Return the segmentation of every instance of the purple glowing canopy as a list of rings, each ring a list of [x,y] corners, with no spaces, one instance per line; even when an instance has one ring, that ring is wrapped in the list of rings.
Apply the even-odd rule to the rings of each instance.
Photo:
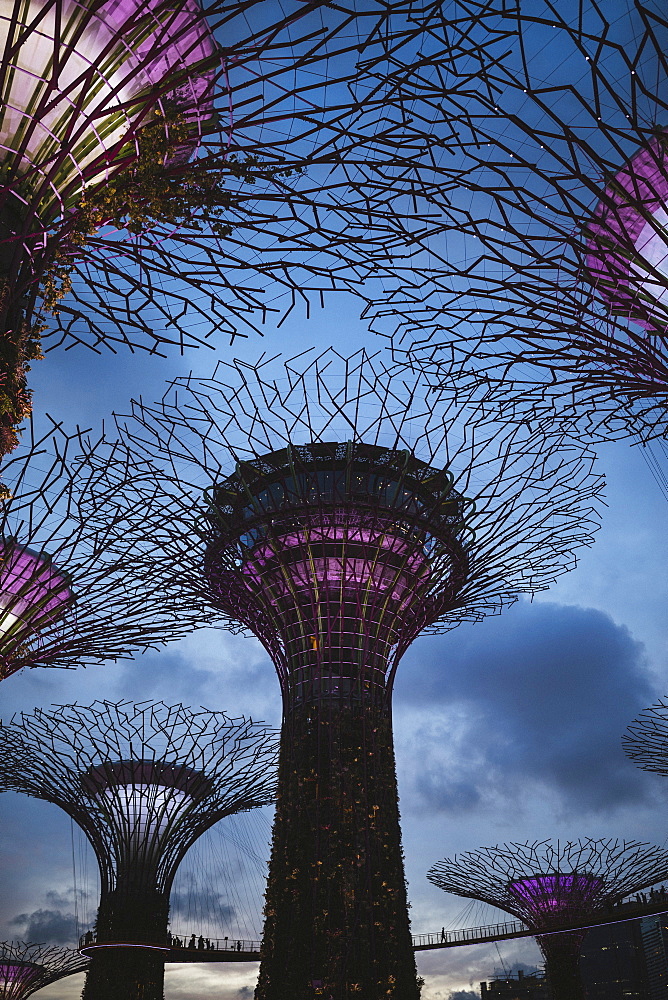
[[[11,986],[27,986],[35,980],[43,971],[41,966],[34,963],[0,959],[0,996],[4,996],[4,988]]]
[[[103,23],[107,33],[119,37],[146,85],[157,86],[174,74],[183,73],[183,78],[173,80],[178,86],[178,94],[192,107],[206,94],[206,107],[210,107],[210,81],[213,71],[190,73],[201,60],[209,60],[215,53],[216,47],[201,7],[197,0],[115,0],[107,0],[97,11],[97,19],[100,30]]]
[[[62,978],[84,970],[88,964],[86,959],[74,950],[20,942],[0,942],[0,1000],[23,1000],[44,987]]]
[[[0,653],[4,644],[8,642],[25,641],[35,633],[59,618],[74,600],[68,575],[52,565],[51,558],[45,553],[39,553],[10,539],[0,540]]]
[[[632,157],[608,184],[597,206],[587,232],[586,266],[590,279],[607,303],[612,313],[627,317],[647,329],[668,326],[668,132],[662,131]]]
[[[402,537],[400,525],[370,519],[370,525],[326,523],[326,514],[312,517],[312,524],[304,524],[301,531],[289,531],[269,541],[262,541],[249,551],[242,569],[242,576],[257,586],[263,586],[272,570],[281,569],[284,578],[273,579],[272,602],[298,591],[311,592],[313,587],[357,590],[369,588],[400,604],[408,603],[418,585],[428,583],[430,578],[429,562],[414,539]]]
[[[191,156],[213,110],[212,91],[218,57],[216,44],[197,0],[28,0],[27,4],[0,6],[0,41],[3,53],[3,76],[6,83],[0,115],[0,164],[22,180],[20,198],[28,204],[38,198],[40,219],[60,213],[77,202],[88,185],[102,182],[134,136],[135,126],[146,124],[168,101],[189,123],[190,144],[181,154]]]
[[[594,875],[583,873],[552,873],[540,874],[510,882],[507,890],[517,902],[522,912],[533,926],[540,927],[554,917],[561,918],[589,914],[599,906],[602,880]]]

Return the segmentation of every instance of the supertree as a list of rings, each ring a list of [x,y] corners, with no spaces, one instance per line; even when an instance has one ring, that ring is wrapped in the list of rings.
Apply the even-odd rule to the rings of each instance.
[[[189,620],[181,598],[178,603],[178,617],[168,581],[154,560],[147,571],[146,558],[152,546],[142,531],[126,533],[119,542],[113,525],[124,516],[126,506],[136,501],[135,489],[146,469],[132,458],[126,447],[78,430],[70,434],[54,423],[40,436],[30,424],[30,437],[3,466],[4,485],[0,507],[0,681],[25,667],[75,667],[130,656],[136,651],[157,647],[188,632]],[[95,528],[88,512],[93,508],[99,520]]]
[[[387,363],[362,351],[345,358],[332,349],[284,361],[220,364],[211,380],[178,379],[157,406],[137,404],[129,418],[117,418],[123,437],[136,453],[159,463],[171,520],[151,497],[139,506],[146,529],[161,546],[187,601],[205,607],[207,622],[256,634],[269,654],[279,676],[283,709],[278,799],[267,893],[258,998],[300,1000],[314,996],[417,998],[400,836],[391,718],[392,683],[401,657],[420,632],[441,632],[498,611],[521,594],[543,589],[573,562],[572,550],[591,541],[597,480],[591,475],[589,455],[516,426],[477,424],[477,410],[457,404],[446,392],[429,393],[422,379],[393,378]]]
[[[378,1],[325,5],[313,0],[286,9],[257,0],[213,0],[203,10],[196,0],[84,0],[35,1],[9,7],[0,17],[2,103],[0,141],[0,454],[15,447],[17,427],[30,409],[29,361],[40,356],[40,335],[48,328],[53,344],[126,345],[155,352],[165,345],[196,345],[221,332],[227,339],[259,327],[266,318],[334,288],[351,286],[388,258],[389,245],[402,242],[393,220],[399,210],[402,176],[393,166],[411,155],[412,132],[385,113],[383,67],[395,22],[399,31],[405,15]]]
[[[98,701],[89,707],[73,705],[19,714],[9,725],[1,726],[0,788],[24,793],[57,804],[81,827],[92,846],[100,867],[101,895],[94,938],[87,949],[92,956],[83,994],[84,1000],[151,1000],[162,999],[170,890],[178,865],[197,838],[221,818],[270,803],[274,796],[277,741],[263,724],[204,710],[196,712],[179,705]]]
[[[417,168],[431,192],[432,224],[412,270],[399,270],[396,282],[370,308],[381,328],[394,335],[397,348],[442,378],[452,378],[452,365],[464,365],[499,398],[512,399],[522,414],[533,412],[541,395],[589,423],[589,430],[605,438],[638,434],[644,441],[665,435],[668,376],[668,244],[666,234],[668,184],[665,9],[657,0],[633,0],[623,12],[589,0],[495,2],[482,4],[465,0],[455,15],[448,4],[432,4],[425,12],[426,43],[419,62],[406,67],[394,100],[421,120],[432,139]],[[442,175],[445,195],[432,181]]]
[[[89,960],[78,952],[69,949],[22,942],[0,942],[0,1000],[23,1000],[42,988],[65,977],[85,970]]]
[[[554,1000],[584,1000],[585,995],[579,973],[579,955],[588,922],[604,915],[607,908],[627,895],[665,879],[668,874],[668,851],[639,842],[585,839],[564,843],[551,841],[511,843],[464,853],[435,864],[428,873],[428,879],[445,891],[491,904],[519,918],[533,931],[545,959],[547,976]],[[564,926],[578,929],[558,933]]]

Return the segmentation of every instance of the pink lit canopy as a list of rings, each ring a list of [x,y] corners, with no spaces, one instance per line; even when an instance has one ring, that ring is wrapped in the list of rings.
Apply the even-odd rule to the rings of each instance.
[[[0,651],[32,638],[43,628],[57,620],[73,602],[74,598],[67,574],[53,566],[50,557],[45,553],[39,553],[10,539],[0,540]]]
[[[587,915],[600,904],[601,879],[587,873],[551,873],[541,874],[511,882],[508,887],[509,892],[515,899],[532,926],[539,927],[549,922],[552,917],[559,917],[562,921]]]
[[[76,203],[88,185],[102,181],[119,160],[136,128],[152,120],[151,116],[172,107],[186,120],[192,140],[190,154],[212,113],[211,88],[217,60],[215,44],[197,0],[108,0],[101,2],[65,0],[32,0],[20,6],[0,0],[0,41],[4,54],[4,82],[0,114],[0,161],[7,176],[21,178],[28,204],[38,197],[40,219],[56,216]],[[52,59],[55,48],[60,58]]]
[[[591,280],[614,314],[625,316],[647,329],[664,328],[668,322],[668,132],[659,132],[645,147],[640,149],[608,183],[594,213],[594,220],[589,224],[586,264]]]

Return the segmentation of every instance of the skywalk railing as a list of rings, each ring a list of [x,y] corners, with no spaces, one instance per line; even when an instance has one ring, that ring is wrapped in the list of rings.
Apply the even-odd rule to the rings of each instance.
[[[260,940],[239,939],[234,937],[226,937],[218,939],[207,938],[191,934],[182,935],[170,934],[162,941],[140,942],[106,941],[98,941],[94,932],[90,929],[79,937],[79,949],[84,951],[88,949],[95,950],[105,947],[135,947],[156,948],[172,953],[180,951],[186,952],[190,955],[196,952],[201,955],[204,961],[210,959],[212,952],[236,953],[246,955],[250,953],[259,954],[260,946]]]
[[[180,934],[170,933],[163,942],[132,943],[128,942],[97,942],[94,932],[90,930],[80,936],[79,946],[83,953],[106,947],[135,947],[156,948],[165,952],[167,961],[203,962],[234,961],[233,955],[237,953],[239,961],[253,961],[259,959],[261,940],[238,939],[233,937],[209,938],[192,933]],[[414,950],[421,950],[454,947],[517,937],[533,936],[537,931],[529,929],[521,920],[508,920],[491,924],[418,934],[412,936]],[[653,897],[626,901],[599,913],[588,921],[553,929],[547,933],[561,933],[590,927],[623,922],[645,916],[662,914],[668,912],[668,893],[656,893]]]
[[[518,920],[499,923],[449,930],[444,929],[440,932],[417,934],[413,935],[413,947],[418,950],[447,945],[453,946],[458,944],[482,942],[512,936],[510,935],[524,936],[531,933],[525,924]]]

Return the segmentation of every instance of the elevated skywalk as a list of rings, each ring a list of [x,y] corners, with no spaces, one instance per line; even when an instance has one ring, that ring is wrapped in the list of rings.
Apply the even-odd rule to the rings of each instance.
[[[137,947],[158,950],[164,952],[166,963],[192,963],[251,962],[260,960],[260,941],[229,938],[213,939],[188,935],[171,935],[169,942],[162,944],[141,944],[125,942],[96,942],[94,934],[90,931],[80,937],[79,948],[82,954],[91,954],[100,949]],[[533,936],[533,932],[520,920],[510,920],[505,922],[413,935],[413,946],[415,951],[442,949]],[[549,933],[561,933],[565,931],[619,923],[668,912],[668,894],[657,894],[656,899],[644,901],[628,901],[611,908],[598,916],[595,920],[590,919],[585,923],[569,924]]]

